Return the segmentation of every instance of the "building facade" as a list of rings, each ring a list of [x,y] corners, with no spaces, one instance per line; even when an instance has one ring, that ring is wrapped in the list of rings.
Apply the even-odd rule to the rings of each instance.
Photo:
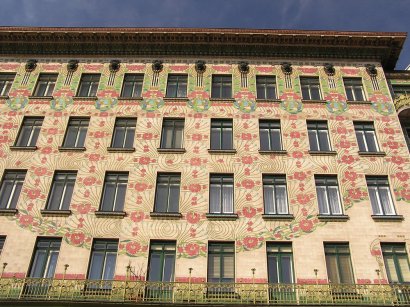
[[[410,168],[404,121],[397,115],[390,85],[406,83],[405,72],[384,72],[393,69],[405,39],[405,33],[183,29],[102,29],[2,28],[0,32],[0,144],[0,164],[2,175],[0,191],[1,277],[0,300],[86,300],[105,299],[132,302],[205,303],[220,302],[252,304],[313,303],[408,304],[410,299],[404,284],[410,282],[409,254],[410,242]],[[333,291],[340,284],[349,286],[342,291]]]

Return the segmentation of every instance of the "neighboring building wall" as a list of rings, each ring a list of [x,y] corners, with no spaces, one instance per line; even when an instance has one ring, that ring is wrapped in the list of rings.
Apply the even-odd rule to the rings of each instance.
[[[35,70],[28,75],[24,69],[24,61],[6,61],[0,64],[0,72],[18,72],[8,99],[1,99],[0,114],[1,169],[28,169],[16,216],[0,216],[0,234],[7,236],[0,263],[8,262],[4,276],[27,274],[36,236],[58,236],[63,238],[56,274],[61,277],[65,264],[69,264],[68,277],[85,278],[93,238],[119,238],[120,242],[116,270],[117,278],[124,278],[129,263],[139,275],[145,277],[150,239],[177,240],[176,280],[187,280],[189,267],[193,267],[192,276],[205,281],[207,274],[207,242],[213,240],[236,241],[236,281],[249,282],[252,276],[251,268],[256,268],[255,276],[259,282],[267,282],[266,241],[292,241],[296,281],[303,283],[315,278],[314,269],[318,269],[318,279],[327,280],[323,242],[349,242],[355,279],[359,283],[377,282],[376,268],[382,270],[382,278],[386,278],[379,242],[408,242],[410,225],[409,155],[394,108],[382,68],[378,66],[377,89],[367,73],[363,63],[335,62],[336,73],[332,78],[325,75],[322,62],[294,61],[290,88],[285,88],[285,78],[279,63],[251,64],[248,76],[248,87],[242,88],[236,61],[229,64],[213,64],[212,59],[208,59],[202,87],[197,85],[194,65],[166,59],[157,87],[153,87],[151,64],[124,60],[112,86],[107,85],[110,76],[108,61],[81,63],[67,86],[66,59],[41,59]],[[156,178],[159,171],[181,172],[180,211],[184,217],[179,220],[165,220],[149,218],[153,210]],[[240,218],[234,221],[210,221],[204,216],[209,210],[209,173],[234,173],[234,207]],[[286,174],[290,212],[296,217],[290,221],[263,221],[262,177],[264,173]],[[321,222],[317,218],[318,208],[313,174],[337,174],[344,211],[351,218],[347,221]],[[129,171],[125,208],[127,215],[124,219],[96,217],[94,213],[99,207],[105,171]],[[72,215],[68,217],[44,217],[40,212],[45,206],[54,170],[78,170],[71,206]],[[364,174],[388,175],[396,212],[406,218],[402,221],[374,221]],[[184,145],[186,154],[170,154],[158,153],[163,117],[185,117]],[[233,118],[233,130],[235,155],[209,154],[210,118]],[[287,155],[259,155],[258,119],[280,119],[283,143]],[[116,117],[137,117],[134,153],[107,153]],[[85,144],[86,152],[58,152],[64,137],[69,116],[91,116]],[[24,116],[45,116],[35,152],[10,151],[9,147],[14,143]],[[337,155],[310,155],[306,119],[328,120],[331,144]],[[352,120],[373,121],[381,150],[386,152],[386,156],[360,157]],[[123,75],[128,72],[144,73],[143,100],[117,100],[121,90]],[[256,92],[255,75],[276,75],[281,101],[273,102],[255,101]],[[167,73],[189,73],[188,99],[164,100]],[[211,74],[232,74],[234,101],[210,100]],[[53,99],[29,99],[40,72],[59,72]],[[96,101],[92,99],[73,99],[82,73],[102,73]],[[319,76],[325,102],[302,102],[299,76]],[[369,103],[346,103],[342,77],[362,77]],[[334,80],[336,87],[329,88],[329,78]]]

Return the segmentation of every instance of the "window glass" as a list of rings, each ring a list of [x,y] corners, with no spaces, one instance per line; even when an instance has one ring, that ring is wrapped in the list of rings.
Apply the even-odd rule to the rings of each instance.
[[[357,138],[359,149],[359,151],[364,152],[378,152],[379,150],[374,127],[373,123],[369,122],[354,122],[355,133]]]
[[[212,78],[212,98],[220,98],[224,99],[228,98],[232,98],[232,76],[230,75],[213,75]]]
[[[286,177],[283,175],[263,175],[263,183],[265,214],[288,214],[287,194],[286,189]]]
[[[336,284],[345,283],[350,284],[354,283],[353,269],[351,264],[349,246],[348,244],[340,243],[325,243],[324,245],[327,271],[329,282]]]
[[[184,119],[164,119],[162,128],[161,143],[161,148],[167,148],[169,149],[173,148],[178,149],[182,148],[184,128]]]
[[[321,98],[320,86],[319,79],[318,77],[302,77],[301,76],[300,81],[302,92],[302,96],[304,100],[320,100]]]
[[[83,74],[81,78],[78,90],[78,92],[77,96],[82,97],[92,97],[96,96],[97,91],[100,79],[100,74]]]
[[[187,75],[175,75],[169,74],[168,77],[167,84],[166,97],[174,98],[181,97],[186,97],[187,95]]]
[[[1,184],[0,191],[0,209],[16,209],[17,204],[22,188],[26,175],[26,171],[5,171]]]
[[[13,73],[1,73],[0,76],[0,96],[8,96],[10,90],[12,86],[15,76],[15,74]]]
[[[373,176],[366,176],[367,185],[369,193],[371,204],[373,211],[373,215],[396,215],[395,209],[393,203],[392,195],[391,194],[388,180],[386,176],[379,176],[381,177]]]
[[[137,98],[141,97],[143,82],[143,78],[145,77],[141,74],[125,74],[124,76],[123,89],[122,87],[121,97]]]
[[[280,121],[278,120],[261,120],[259,123],[260,145],[260,149],[264,151],[277,151],[282,150],[281,138]]]
[[[95,280],[113,280],[115,275],[115,270],[117,253],[118,245],[118,240],[95,239],[93,243],[90,260],[88,274],[88,279]],[[103,284],[90,284],[89,288],[111,288],[111,283],[105,283]]]
[[[319,208],[319,213],[325,215],[342,215],[343,213],[342,211],[340,197],[338,184],[336,176],[331,176],[325,175],[327,176],[315,176],[316,189]]]
[[[136,119],[117,119],[115,123],[115,125],[113,135],[112,143],[111,147],[114,148],[132,148],[134,143],[134,139],[136,126]]]
[[[208,282],[213,282],[217,283],[222,282],[234,282],[235,270],[234,247],[234,243],[228,242],[210,242],[208,252]]]
[[[346,93],[348,102],[349,101],[364,101],[364,91],[362,83],[362,80],[359,78],[343,78]]]
[[[232,119],[211,119],[211,149],[216,150],[229,150],[233,149],[233,138]]]
[[[224,175],[214,174],[210,176],[210,213],[233,213],[233,175]]]
[[[54,277],[55,269],[57,260],[59,253],[61,242],[61,238],[39,238],[36,243],[33,255],[32,265],[29,271],[29,277],[40,278],[50,278]]]
[[[128,180],[128,173],[106,173],[105,179],[100,208],[101,211],[105,211],[107,212],[111,211],[122,212],[124,207],[125,197]]]
[[[15,146],[24,147],[29,147],[36,146],[37,140],[39,136],[41,128],[43,121],[43,117],[25,117],[22,124],[17,140]]]
[[[181,176],[179,173],[169,174],[163,174],[159,173],[157,177],[157,186],[156,190],[154,210],[155,212],[170,213],[178,213],[179,209],[179,205],[180,185]]]
[[[256,77],[257,97],[259,99],[275,99],[277,98],[276,93],[276,80],[275,76],[258,76]]]
[[[331,151],[330,142],[328,128],[327,123],[326,121],[307,121],[308,135],[309,139],[310,149],[312,151]]]
[[[38,78],[36,87],[34,91],[34,96],[52,96],[57,78],[58,74],[40,74],[39,78]]]

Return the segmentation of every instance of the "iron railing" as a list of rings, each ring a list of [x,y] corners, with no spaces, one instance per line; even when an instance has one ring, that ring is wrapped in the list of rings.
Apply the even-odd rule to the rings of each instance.
[[[33,300],[44,301],[73,301],[80,302],[89,301],[122,302],[139,304],[143,303],[194,304],[216,304],[279,305],[368,305],[410,305],[410,285],[368,284],[364,285],[350,284],[318,284],[308,285],[300,284],[214,283],[166,282],[124,281],[67,280],[61,279],[15,278],[0,278],[0,302],[9,301]]]

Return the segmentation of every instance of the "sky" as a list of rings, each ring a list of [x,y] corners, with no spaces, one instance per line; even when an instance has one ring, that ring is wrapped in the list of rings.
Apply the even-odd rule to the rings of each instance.
[[[191,27],[285,29],[374,31],[410,32],[410,0],[0,0],[0,26],[41,26],[82,27]],[[410,63],[410,38],[407,38],[406,43],[395,69],[405,69]]]

